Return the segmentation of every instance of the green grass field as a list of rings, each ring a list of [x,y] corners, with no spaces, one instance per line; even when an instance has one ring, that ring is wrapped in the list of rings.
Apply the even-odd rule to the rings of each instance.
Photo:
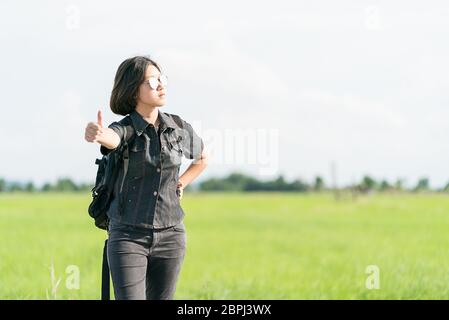
[[[186,214],[185,223],[187,230],[187,253],[174,299],[449,299],[449,197],[442,195],[379,195],[360,197],[354,202],[349,199],[337,202],[329,194],[293,194],[271,193],[237,194],[201,194],[185,193],[182,204]],[[46,291],[51,289],[50,267],[53,263],[56,278],[62,278],[55,295],[57,299],[99,299],[102,249],[106,233],[95,228],[86,210],[90,200],[90,194],[1,194],[0,199],[0,299],[47,299]],[[379,266],[380,289],[368,289],[365,284],[368,276],[365,269],[370,265]],[[78,266],[80,273],[80,289],[66,288],[67,273],[66,268],[71,265]]]

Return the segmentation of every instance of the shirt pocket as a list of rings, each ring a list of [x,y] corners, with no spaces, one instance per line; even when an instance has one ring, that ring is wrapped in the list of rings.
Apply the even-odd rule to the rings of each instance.
[[[145,163],[146,155],[148,147],[147,139],[142,136],[138,136],[134,141],[129,147],[129,163],[128,167],[129,175],[128,174],[129,179],[135,179],[143,176],[145,172]]]
[[[137,163],[139,163],[145,161],[146,142],[146,140],[144,137],[140,136],[141,137],[136,137],[136,138],[129,147],[129,156],[130,162]]]
[[[168,151],[168,157],[171,164],[175,165],[179,165],[181,164],[184,151],[182,140],[183,140],[183,136],[178,132],[177,131],[173,131],[168,137],[167,145]]]

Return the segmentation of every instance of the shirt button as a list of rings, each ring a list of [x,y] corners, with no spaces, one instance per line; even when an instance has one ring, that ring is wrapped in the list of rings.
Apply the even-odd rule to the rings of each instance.
[[[158,166],[157,171],[158,172],[162,171],[161,170]]]
[[[157,195],[157,191],[154,191],[153,194],[155,197]]]
[[[135,188],[137,187],[133,186],[133,190],[137,189]]]
[[[131,199],[129,199],[128,202],[131,202]]]

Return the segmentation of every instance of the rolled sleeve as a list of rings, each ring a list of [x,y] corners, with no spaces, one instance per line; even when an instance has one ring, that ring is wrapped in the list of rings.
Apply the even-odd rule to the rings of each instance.
[[[107,127],[115,131],[119,136],[121,141],[118,147],[119,147],[122,142],[124,134],[124,131],[122,126],[117,122],[113,122]],[[109,149],[102,145],[100,147],[100,151],[102,155],[106,155],[115,149]]]
[[[184,156],[188,159],[200,159],[204,146],[203,140],[198,135],[193,128],[189,122],[183,121],[184,123],[184,127],[186,135],[186,139],[184,139]]]

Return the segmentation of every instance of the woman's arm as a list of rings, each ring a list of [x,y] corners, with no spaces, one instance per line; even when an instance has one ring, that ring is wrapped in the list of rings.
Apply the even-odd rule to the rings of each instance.
[[[109,149],[114,149],[119,145],[121,141],[120,137],[113,129],[109,128],[103,128],[103,133],[95,141]]]
[[[114,149],[120,144],[121,140],[120,136],[111,128],[103,128],[102,121],[102,116],[101,111],[98,111],[97,119],[97,123],[93,122],[89,122],[85,130],[85,140],[89,142],[97,142],[102,145],[109,149]]]
[[[203,150],[199,159],[194,160],[180,177],[178,183],[178,189],[180,189],[181,193],[181,198],[182,196],[182,190],[194,180],[207,166],[209,157],[207,153],[203,147]]]

